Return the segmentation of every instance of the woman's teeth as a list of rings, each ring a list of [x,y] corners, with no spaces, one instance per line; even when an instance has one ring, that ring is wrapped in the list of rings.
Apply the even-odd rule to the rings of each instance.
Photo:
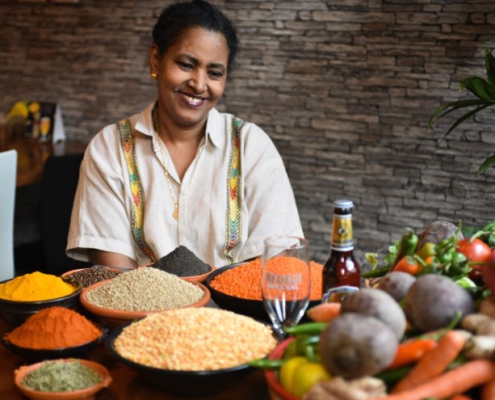
[[[183,94],[184,98],[188,101],[187,102],[193,105],[197,105],[201,103],[204,100],[201,98],[197,98],[193,97]]]

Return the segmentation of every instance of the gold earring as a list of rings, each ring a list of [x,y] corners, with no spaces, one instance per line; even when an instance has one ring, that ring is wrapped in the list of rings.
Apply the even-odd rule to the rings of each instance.
[[[150,75],[151,79],[153,80],[157,80],[157,73],[155,72],[151,72]]]

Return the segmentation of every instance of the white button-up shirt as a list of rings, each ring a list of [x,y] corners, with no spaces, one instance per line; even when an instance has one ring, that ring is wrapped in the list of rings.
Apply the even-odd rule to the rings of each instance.
[[[135,139],[136,157],[145,198],[145,211],[143,229],[147,243],[158,260],[180,245],[185,246],[207,264],[219,267],[231,263],[224,253],[226,238],[227,180],[231,147],[230,134],[233,116],[213,109],[209,112],[205,137],[199,147],[196,155],[181,181],[166,148],[153,127],[152,116],[153,102],[144,111],[131,117],[130,121],[136,132]],[[91,248],[123,254],[133,259],[140,265],[150,262],[149,258],[141,251],[134,240],[131,226],[133,205],[128,171],[116,123],[106,127],[93,138],[89,144],[81,166],[78,186],[73,208],[67,250],[67,255],[80,260],[89,260],[87,250]],[[277,235],[303,235],[293,192],[282,160],[272,141],[262,129],[251,123],[245,123],[242,129],[241,148],[241,185],[242,241],[229,253],[237,262],[262,255],[264,238]],[[179,200],[179,220],[173,218],[174,204],[169,188],[172,188],[175,200]],[[165,176],[164,165],[169,173],[169,179]]]

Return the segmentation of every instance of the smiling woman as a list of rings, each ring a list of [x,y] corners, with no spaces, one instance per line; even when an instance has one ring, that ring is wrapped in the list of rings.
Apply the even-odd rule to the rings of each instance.
[[[148,57],[150,75],[157,83],[157,98],[142,112],[105,128],[96,135],[88,147],[81,169],[79,184],[74,205],[68,243],[68,256],[100,265],[134,267],[156,261],[180,246],[185,246],[207,264],[218,267],[260,256],[263,250],[263,241],[270,236],[285,235],[302,236],[302,230],[292,189],[280,155],[268,135],[259,127],[230,114],[217,111],[215,107],[223,95],[228,77],[234,66],[239,41],[234,25],[218,8],[202,0],[172,4],[164,9],[153,29],[153,42]]]

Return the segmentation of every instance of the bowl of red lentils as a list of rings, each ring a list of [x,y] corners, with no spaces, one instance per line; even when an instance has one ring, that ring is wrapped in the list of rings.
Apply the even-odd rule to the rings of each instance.
[[[136,269],[120,274],[114,278],[101,281],[83,289],[80,296],[80,302],[85,310],[107,324],[111,329],[132,321],[141,319],[151,314],[155,314],[171,309],[191,307],[204,307],[211,299],[209,291],[204,285],[194,282],[188,282],[174,275],[155,268],[144,267]]]
[[[221,308],[267,322],[271,321],[263,305],[261,289],[261,258],[257,258],[251,261],[238,263],[219,268],[211,273],[207,278],[204,283],[210,292],[212,300]],[[310,262],[311,272],[311,285],[310,302],[308,308],[321,303],[322,293],[322,275],[323,265],[312,261]]]
[[[202,308],[187,308],[165,311],[159,314],[150,315],[143,319],[115,329],[108,337],[106,344],[107,351],[113,358],[134,370],[142,379],[171,393],[181,396],[195,397],[206,396],[221,392],[256,370],[247,363],[264,358],[278,345],[270,326],[242,315],[212,307]]]

